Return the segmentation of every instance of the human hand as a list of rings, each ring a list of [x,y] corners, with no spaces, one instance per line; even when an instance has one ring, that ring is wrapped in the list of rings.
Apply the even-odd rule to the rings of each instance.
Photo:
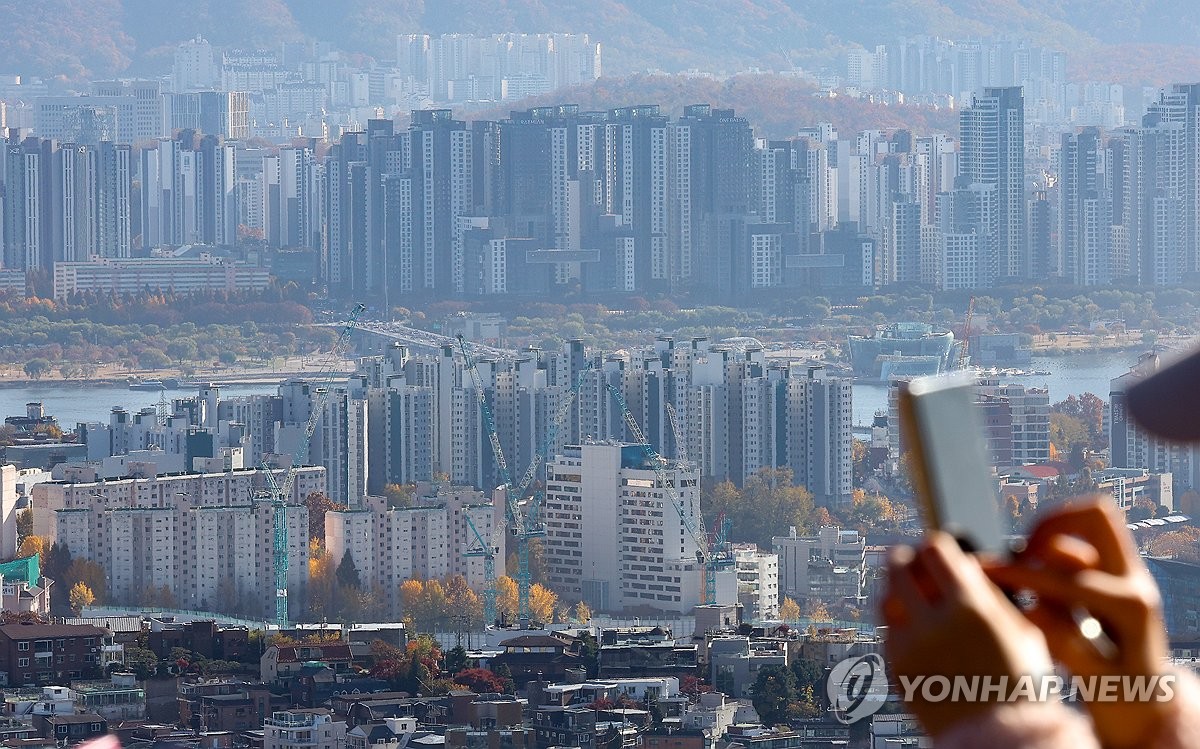
[[[1035,604],[1024,613],[1045,635],[1051,654],[1075,675],[1083,677],[1119,676],[1152,678],[1166,675],[1167,638],[1158,589],[1140,557],[1119,513],[1106,498],[1094,498],[1047,515],[1033,530],[1025,550],[1011,563],[989,567],[986,574],[1004,589],[1029,591],[1036,595]],[[1116,702],[1092,701],[1086,703],[1101,741],[1107,747],[1144,746],[1171,703],[1152,700],[1125,701],[1120,693]],[[1110,642],[1100,648],[1080,630],[1079,618],[1082,611],[1098,620]]]
[[[1042,633],[987,579],[977,559],[964,553],[950,535],[932,530],[917,550],[902,546],[894,552],[888,566],[888,591],[883,603],[883,614],[888,627],[886,648],[891,670],[903,686],[922,677],[990,677],[994,685],[1004,678],[1012,686],[1023,676],[1050,674],[1051,662]],[[916,689],[902,696],[934,739],[953,724],[991,709],[1008,695],[991,695],[998,702],[980,701],[929,701],[922,696],[922,690]]]

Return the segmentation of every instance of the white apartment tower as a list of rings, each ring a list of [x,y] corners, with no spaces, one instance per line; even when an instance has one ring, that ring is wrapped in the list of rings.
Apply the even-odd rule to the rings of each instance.
[[[594,442],[568,447],[548,464],[548,480],[542,514],[547,533],[544,544],[548,583],[565,600],[583,600],[595,610],[614,611],[645,609],[686,613],[701,601],[704,569],[697,561],[698,544],[681,519],[682,514],[697,529],[701,523],[699,472],[672,467],[664,473],[666,482],[675,487],[680,506],[676,508],[656,472],[645,467],[645,456],[641,446],[614,442]]]

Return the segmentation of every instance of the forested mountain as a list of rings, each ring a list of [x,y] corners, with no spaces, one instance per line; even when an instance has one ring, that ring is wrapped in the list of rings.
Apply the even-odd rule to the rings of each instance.
[[[817,67],[837,61],[837,52],[849,45],[873,46],[901,35],[930,34],[952,37],[1003,35],[1026,37],[1070,51],[1076,78],[1106,77],[1128,83],[1155,83],[1200,77],[1200,18],[1188,0],[338,0],[45,0],[8,3],[0,35],[0,71],[73,78],[166,70],[176,43],[200,33],[219,46],[272,46],[283,40],[318,38],[383,60],[394,55],[395,34],[409,32],[586,31],[605,45],[605,71],[619,74],[651,70],[671,72],[693,68],[735,70],[751,66],[778,70],[794,65]]]

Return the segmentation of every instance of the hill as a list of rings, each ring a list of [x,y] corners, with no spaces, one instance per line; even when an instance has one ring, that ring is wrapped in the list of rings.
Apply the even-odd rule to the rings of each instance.
[[[343,0],[337,3],[296,0],[48,0],[37,3],[11,3],[0,33],[0,70],[75,79],[135,72],[163,72],[175,44],[200,33],[219,45],[249,47],[315,37],[382,59],[393,57],[395,35],[410,32],[586,31],[604,44],[606,71],[618,74],[653,71],[771,69],[830,64],[847,45],[873,46],[903,35],[930,34],[951,37],[1004,35],[1029,38],[1069,50],[1074,68],[1084,79],[1100,72],[1129,84],[1156,83],[1200,77],[1200,18],[1186,0],[854,0],[539,0]]]
[[[642,103],[659,103],[664,114],[678,116],[686,104],[707,103],[719,108],[732,108],[749,122],[758,137],[781,139],[793,136],[799,127],[827,122],[833,123],[841,133],[852,133],[867,129],[907,128],[922,134],[935,131],[957,134],[957,116],[953,111],[910,106],[886,106],[846,97],[823,98],[812,85],[798,79],[775,75],[745,74],[722,80],[707,78],[665,75],[639,75],[601,79],[592,84],[483,110],[461,110],[456,114],[470,120],[503,119],[513,110],[563,103],[579,104],[583,110],[602,110]]]

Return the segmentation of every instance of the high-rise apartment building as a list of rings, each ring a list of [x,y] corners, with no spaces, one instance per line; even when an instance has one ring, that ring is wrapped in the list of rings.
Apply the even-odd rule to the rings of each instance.
[[[1153,473],[1171,473],[1179,494],[1200,487],[1200,448],[1193,444],[1167,442],[1146,432],[1129,416],[1126,401],[1126,392],[1134,384],[1157,371],[1162,366],[1157,354],[1144,354],[1129,372],[1112,380],[1110,387],[1109,447],[1113,468],[1146,468]]]
[[[659,474],[646,466],[643,448],[629,443],[586,443],[568,447],[548,463],[546,493],[542,515],[547,534],[543,542],[548,584],[565,600],[583,600],[595,610],[608,611],[643,608],[682,613],[700,603],[704,569],[697,561],[698,543],[681,520],[681,514],[699,528],[701,515],[698,471],[673,467],[666,471],[664,480],[673,487],[681,507],[674,507],[669,490],[660,483]]]
[[[484,539],[491,539],[497,511],[491,501],[478,492],[460,487],[447,488],[427,485],[419,486],[410,507],[393,507],[385,497],[372,496],[352,509],[326,513],[325,530],[327,553],[339,562],[348,550],[365,589],[381,597],[389,616],[398,617],[404,614],[399,586],[407,579],[438,579],[461,574],[473,589],[481,591],[487,584],[482,558],[464,556],[465,551],[479,546],[467,518]]]
[[[742,276],[747,270],[745,250],[737,245],[742,236],[732,229],[746,220],[751,210],[752,186],[753,138],[749,123],[731,110],[714,109],[708,105],[686,106],[682,116],[669,130],[669,157],[671,173],[671,226],[670,275],[673,283],[696,286],[726,296],[749,285]]]
[[[213,88],[220,80],[220,71],[212,45],[198,35],[196,38],[180,44],[175,51],[171,83],[174,92],[184,92],[209,89]]]
[[[1112,267],[1114,228],[1113,201],[1111,185],[1111,164],[1098,128],[1084,128],[1080,133],[1064,133],[1060,153],[1060,182],[1059,237],[1062,249],[1063,278],[1074,285],[1091,286],[1108,284],[1114,276]]]
[[[67,547],[73,558],[95,561],[106,571],[109,595],[118,601],[138,604],[144,595],[166,588],[180,608],[238,610],[253,617],[273,615],[275,598],[273,546],[275,510],[269,501],[254,499],[269,488],[261,469],[238,469],[217,473],[187,473],[99,480],[96,471],[87,467],[68,470],[65,480],[35,485],[33,499],[35,533]],[[304,498],[325,489],[325,471],[319,467],[299,467],[285,515],[288,526],[289,577],[291,617],[301,616],[308,575],[308,524]]]
[[[1025,229],[1025,204],[1024,99],[1019,85],[984,89],[960,115],[961,140],[959,168],[959,180],[966,185],[977,184],[992,186],[996,192],[996,240],[995,255],[983,254],[980,258],[980,287],[990,287],[999,280],[1028,278],[1030,271]]]

